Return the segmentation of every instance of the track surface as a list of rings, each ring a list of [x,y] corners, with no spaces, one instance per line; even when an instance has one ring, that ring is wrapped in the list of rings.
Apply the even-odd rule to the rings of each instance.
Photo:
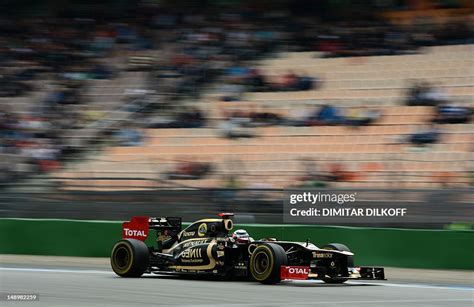
[[[40,295],[39,302],[0,302],[2,306],[141,306],[153,304],[159,305],[246,306],[433,306],[474,306],[474,273],[465,271],[453,272],[415,270],[387,269],[387,275],[390,280],[386,282],[368,282],[354,281],[341,285],[330,285],[315,281],[286,282],[273,286],[262,285],[254,282],[236,281],[192,280],[169,276],[148,275],[138,279],[128,279],[116,277],[109,268],[107,259],[96,259],[7,256],[0,256],[0,293],[35,293]]]

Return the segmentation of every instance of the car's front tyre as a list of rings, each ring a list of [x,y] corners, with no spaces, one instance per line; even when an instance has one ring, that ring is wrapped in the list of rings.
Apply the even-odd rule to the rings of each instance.
[[[251,275],[255,280],[265,284],[275,284],[281,282],[280,270],[281,266],[287,264],[287,256],[284,249],[279,245],[271,243],[266,243],[257,246],[254,250],[251,256],[250,263],[250,271]]]

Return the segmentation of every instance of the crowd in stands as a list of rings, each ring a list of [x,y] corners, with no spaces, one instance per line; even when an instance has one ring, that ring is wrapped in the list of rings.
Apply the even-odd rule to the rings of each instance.
[[[67,130],[79,128],[86,119],[87,114],[80,113],[82,109],[73,106],[88,104],[83,95],[87,89],[87,80],[113,78],[116,73],[106,62],[116,42],[120,37],[119,31],[115,32],[111,24],[102,24],[91,19],[68,19],[52,18],[47,20],[36,18],[0,21],[0,73],[1,77],[0,92],[1,97],[10,97],[26,95],[33,91],[42,91],[47,93],[46,97],[39,101],[32,101],[29,109],[18,113],[13,112],[14,106],[4,105],[0,106],[1,117],[0,138],[0,152],[24,159],[21,163],[14,165],[6,164],[9,179],[23,176],[31,173],[49,171],[59,167],[61,159],[76,150],[66,135]]]
[[[242,66],[234,66],[225,71],[223,83],[220,89],[222,93],[221,101],[240,101],[244,92],[269,92],[292,91],[304,91],[314,89],[320,84],[317,79],[305,74],[297,74],[292,71],[289,71],[282,76],[272,76],[274,77],[265,76],[257,69],[253,69]]]
[[[382,115],[377,109],[366,107],[360,107],[342,108],[327,104],[323,104],[317,107],[295,108],[289,115],[281,115],[270,110],[260,110],[256,111],[251,108],[247,110],[244,108],[225,110],[223,112],[223,119],[219,127],[225,136],[232,138],[255,136],[255,133],[248,128],[277,125],[284,126],[298,126],[341,125],[356,127],[364,126],[376,123]]]
[[[6,182],[17,178],[18,174],[52,170],[58,167],[58,159],[63,150],[67,150],[62,145],[57,135],[58,131],[54,125],[54,119],[41,117],[32,115],[19,115],[3,110],[0,114],[0,132],[2,140],[0,149],[2,153],[24,158],[27,164],[13,163],[2,163],[2,169]]]
[[[157,119],[152,119],[148,124],[147,122],[147,127],[152,128],[200,128],[204,126],[206,122],[206,120],[202,112],[198,108],[192,107],[192,108],[181,110],[176,114],[171,117],[167,118],[162,117]]]
[[[301,167],[303,171],[303,175],[296,178],[296,187],[303,187],[312,188],[327,187],[333,183],[354,180],[355,172],[347,170],[346,166],[342,163],[337,162],[327,163],[321,164],[316,162],[310,158],[304,158],[300,160],[301,164]]]
[[[207,175],[211,173],[213,167],[211,163],[205,162],[186,161],[184,162],[180,162],[176,165],[174,169],[166,173],[165,174],[165,179],[172,180],[196,180],[204,178]]]
[[[251,83],[250,76],[250,70],[245,63],[272,50],[278,45],[282,43],[281,38],[282,32],[281,27],[272,26],[272,20],[260,18],[250,20],[240,13],[230,14],[219,14],[215,16],[195,15],[185,16],[180,19],[179,15],[165,14],[156,14],[153,20],[153,25],[163,43],[171,43],[171,57],[155,66],[152,87],[158,87],[161,91],[172,94],[169,98],[174,100],[184,97],[199,98],[200,88],[217,77],[226,74],[233,79],[234,88],[246,82]],[[240,92],[238,90],[231,89],[225,92]]]
[[[305,48],[310,49],[312,48],[325,53],[325,57],[372,56],[410,54],[415,53],[419,47],[426,46],[446,44],[473,43],[474,31],[467,20],[445,25],[435,25],[425,26],[421,25],[403,26],[396,26],[382,23],[378,21],[374,22],[368,21],[364,22],[344,23],[337,24],[330,27],[321,27],[313,26],[315,32],[313,32],[317,39],[306,38],[305,41],[313,44]]]
[[[8,164],[6,172],[13,178],[37,172],[50,171],[59,168],[61,159],[76,152],[77,148],[73,145],[73,141],[67,135],[67,131],[81,126],[86,119],[80,111],[70,106],[83,103],[82,93],[84,84],[79,81],[71,80],[57,80],[57,82],[48,89],[48,94],[44,100],[32,105],[31,109],[21,113],[12,112],[9,106],[1,106],[0,111],[0,152],[22,159],[21,164]]]
[[[27,81],[27,78],[32,78],[32,75],[28,76],[22,74],[24,73],[22,72],[15,74],[8,74],[6,73],[0,74],[0,97],[14,97],[23,96],[32,91],[33,91],[34,87],[30,84],[23,81]]]
[[[88,80],[115,78],[122,71],[108,62],[117,54],[138,55],[142,52],[158,49],[162,50],[157,58],[140,59],[134,64],[146,63],[146,70],[150,72],[147,88],[157,92],[165,102],[177,102],[183,98],[198,98],[208,82],[219,81],[223,101],[240,101],[245,92],[305,91],[317,88],[322,81],[301,71],[289,71],[281,76],[266,76],[260,72],[253,61],[271,53],[282,51],[323,51],[326,57],[403,54],[416,52],[417,47],[434,44],[472,42],[472,29],[462,23],[452,25],[427,28],[422,26],[396,27],[380,22],[321,22],[316,19],[293,16],[288,12],[275,13],[260,9],[243,8],[232,12],[185,13],[157,8],[150,10],[144,7],[136,9],[129,17],[101,16],[95,18],[49,17],[12,18],[0,20],[0,96],[7,97],[26,95],[36,90],[33,80],[48,80],[50,84],[41,90],[49,93],[44,100],[34,102],[31,109],[21,114],[15,114],[7,107],[0,107],[0,152],[24,157],[31,172],[52,170],[59,167],[63,157],[77,150],[66,136],[65,131],[79,128],[85,123],[99,117],[93,108],[88,109],[85,94]],[[344,112],[338,106],[326,104],[316,109],[291,116],[283,116],[271,110],[227,113],[219,127],[227,137],[250,137],[255,134],[250,128],[269,125],[308,126],[319,125],[346,125],[356,127],[375,123],[382,115],[377,109],[354,108]],[[434,120],[439,123],[468,121],[473,111],[450,104],[440,87],[423,83],[414,85],[410,93],[409,105],[438,105],[438,117]],[[207,124],[206,116],[199,108],[180,108],[172,118],[151,121],[149,128],[200,128]],[[134,125],[121,127],[114,135],[119,144],[126,146],[142,145],[143,137]],[[429,143],[424,135],[412,138],[412,142]],[[79,105],[86,108],[72,108]]]
[[[466,106],[460,106],[453,102],[439,84],[431,84],[427,82],[412,82],[413,84],[408,92],[406,104],[410,106],[430,106],[435,107],[435,114],[431,121],[432,123],[420,129],[409,136],[408,141],[414,145],[423,146],[436,143],[441,140],[441,128],[438,124],[453,124],[466,123],[470,121],[473,113],[473,109]]]
[[[303,125],[307,126],[322,125],[337,125],[360,126],[368,125],[373,123],[379,119],[381,115],[380,112],[374,109],[365,107],[356,107],[345,110],[331,105],[325,104],[315,111],[303,121]]]

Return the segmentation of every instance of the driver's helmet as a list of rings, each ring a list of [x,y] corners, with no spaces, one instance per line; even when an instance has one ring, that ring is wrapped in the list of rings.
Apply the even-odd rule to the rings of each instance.
[[[238,229],[233,232],[232,237],[236,243],[248,243],[252,241],[252,239],[249,235],[247,231],[243,229]]]

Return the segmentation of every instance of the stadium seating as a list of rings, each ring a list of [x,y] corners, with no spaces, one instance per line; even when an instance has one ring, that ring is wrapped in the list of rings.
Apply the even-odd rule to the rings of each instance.
[[[296,185],[307,170],[303,169],[302,159],[314,160],[319,172],[326,172],[333,163],[343,164],[349,179],[331,184],[340,187],[370,187],[403,188],[436,187],[444,185],[467,186],[470,180],[468,174],[472,171],[474,132],[474,123],[442,125],[442,141],[426,148],[413,148],[405,141],[407,137],[432,119],[434,112],[433,107],[403,106],[411,80],[416,79],[440,84],[452,101],[459,104],[472,106],[474,99],[474,45],[428,47],[422,54],[411,55],[323,59],[313,52],[287,53],[274,59],[262,60],[260,69],[267,75],[280,75],[289,70],[308,73],[323,80],[322,89],[298,92],[247,93],[244,101],[229,103],[219,101],[217,95],[210,93],[203,98],[201,103],[211,118],[211,127],[198,129],[149,129],[145,131],[146,141],[142,147],[108,147],[99,155],[90,160],[51,175],[61,179],[64,188],[75,189],[87,188],[106,189],[145,189],[169,186],[206,187],[224,187],[223,179],[232,174],[237,176],[244,187],[260,187],[283,188]],[[286,116],[296,107],[314,106],[327,103],[343,108],[365,105],[381,111],[382,118],[373,125],[357,128],[342,126],[291,127],[277,126],[252,128],[256,137],[235,140],[223,138],[215,127],[222,116],[221,107],[251,105]],[[215,172],[200,180],[163,180],[162,174],[175,166],[178,161],[213,162]],[[98,100],[113,101],[114,93],[98,89],[89,93]],[[121,178],[121,180],[85,180],[79,178],[98,177]]]

